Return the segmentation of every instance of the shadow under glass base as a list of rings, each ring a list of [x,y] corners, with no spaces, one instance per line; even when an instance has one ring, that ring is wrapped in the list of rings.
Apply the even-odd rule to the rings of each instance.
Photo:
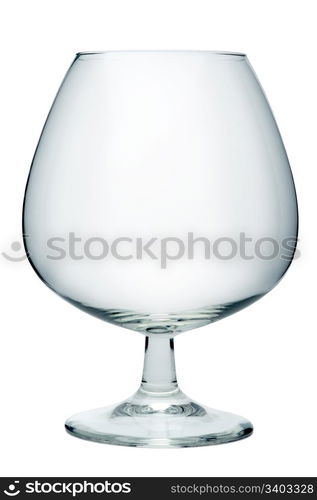
[[[188,398],[177,388],[174,393],[156,395],[145,392],[140,389],[134,396],[118,405],[92,410],[77,414],[69,418],[65,425],[68,432],[77,437],[88,440],[116,445],[159,448],[180,447],[194,447],[225,443],[242,439],[250,435],[253,430],[252,424],[242,417],[229,413],[207,408],[196,403]]]

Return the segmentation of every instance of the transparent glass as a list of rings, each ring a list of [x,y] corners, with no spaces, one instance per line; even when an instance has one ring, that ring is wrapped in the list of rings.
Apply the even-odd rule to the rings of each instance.
[[[155,447],[198,446],[227,442],[248,436],[252,431],[252,424],[242,417],[204,407],[185,395],[177,384],[174,360],[174,338],[176,334],[206,325],[238,311],[261,297],[276,285],[289,266],[294,254],[297,234],[297,203],[291,171],[276,123],[262,89],[245,55],[238,53],[191,51],[125,51],[79,53],[68,71],[50,111],[34,156],[25,194],[23,231],[29,260],[39,277],[54,291],[73,305],[103,320],[144,334],[146,343],[142,383],[136,394],[120,404],[75,415],[66,422],[66,429],[75,436],[112,444]]]

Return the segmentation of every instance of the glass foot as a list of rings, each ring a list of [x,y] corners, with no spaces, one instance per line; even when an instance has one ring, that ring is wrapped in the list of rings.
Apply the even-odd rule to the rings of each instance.
[[[88,411],[74,415],[67,420],[65,425],[68,432],[74,436],[88,440],[117,445],[158,448],[181,447],[194,447],[225,443],[242,439],[250,435],[253,430],[252,424],[242,417],[229,413],[207,408],[196,403],[187,397],[178,389],[172,394],[149,395],[140,389],[134,396],[118,405]]]

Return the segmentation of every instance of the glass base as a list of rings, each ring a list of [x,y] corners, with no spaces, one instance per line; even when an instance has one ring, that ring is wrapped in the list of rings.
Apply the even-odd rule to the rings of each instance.
[[[250,435],[253,430],[252,424],[242,417],[229,413],[207,408],[196,403],[188,398],[178,389],[173,393],[163,394],[145,393],[141,388],[135,395],[118,405],[88,411],[74,415],[67,420],[65,426],[67,431],[74,436],[88,440],[116,445],[158,448],[181,447],[194,447],[225,443],[242,439]]]

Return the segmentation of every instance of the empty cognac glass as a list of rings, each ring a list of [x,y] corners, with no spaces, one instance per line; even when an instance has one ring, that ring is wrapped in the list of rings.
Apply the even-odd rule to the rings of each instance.
[[[200,446],[227,442],[247,437],[252,431],[251,422],[239,416],[207,408],[186,396],[177,384],[174,360],[174,337],[179,333],[206,325],[236,312],[260,298],[276,285],[289,266],[294,254],[297,234],[297,205],[292,175],[280,135],[266,98],[246,56],[240,53],[197,51],[112,51],[78,53],[67,73],[51,109],[36,150],[26,189],[24,208],[24,226],[25,244],[31,264],[45,284],[67,301],[86,312],[103,320],[145,335],[145,357],[142,381],[139,390],[124,402],[108,407],[77,414],[66,421],[66,429],[75,436],[95,441],[129,446],[175,447]]]

